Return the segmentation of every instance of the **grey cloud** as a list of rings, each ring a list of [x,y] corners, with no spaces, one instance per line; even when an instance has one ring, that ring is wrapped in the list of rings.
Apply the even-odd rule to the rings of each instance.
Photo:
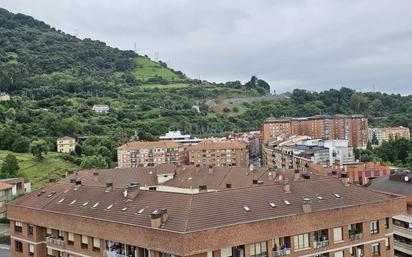
[[[237,80],[246,81],[252,75],[256,75],[268,81],[278,91],[291,90],[296,87],[318,90],[345,85],[360,90],[370,90],[374,87],[382,91],[406,94],[412,94],[411,78],[412,54],[412,1],[368,0],[301,0],[297,1],[263,0],[259,1],[231,0],[196,1],[192,0],[120,0],[116,1],[102,0],[66,0],[62,1],[46,0],[1,0],[1,6],[15,12],[21,12],[33,16],[69,33],[73,33],[78,28],[80,37],[89,37],[106,42],[110,45],[124,49],[132,49],[136,41],[138,53],[152,55],[158,51],[162,60],[194,77],[216,81]]]

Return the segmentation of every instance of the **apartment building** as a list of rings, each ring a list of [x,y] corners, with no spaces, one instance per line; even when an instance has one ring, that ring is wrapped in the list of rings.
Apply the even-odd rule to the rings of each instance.
[[[57,152],[62,153],[70,153],[75,151],[76,142],[75,138],[64,136],[66,137],[58,138],[56,143],[57,145]]]
[[[395,251],[394,256],[399,257],[407,257],[412,256],[412,172],[406,170],[404,171],[400,170],[388,176],[377,178],[371,181],[369,188],[380,191],[393,193],[406,196],[407,206],[407,213],[395,216],[393,218],[394,247]]]
[[[18,177],[14,178],[0,179],[0,219],[6,218],[6,203],[14,197],[14,196],[22,194],[31,191],[31,183],[24,183],[24,178],[20,177]]]
[[[123,145],[118,148],[118,167],[138,167],[155,166],[161,164],[169,163],[174,164],[179,164],[181,156],[180,153],[181,149],[179,147],[178,143],[171,141],[154,141],[152,142],[131,142]]]
[[[318,116],[281,119],[270,118],[265,121],[263,127],[263,138],[264,142],[275,141],[280,137],[284,138],[294,135],[304,135],[319,139],[327,139],[348,140],[349,146],[366,147],[368,140],[368,119],[361,115],[350,115],[352,116],[340,115],[331,116],[323,115],[316,115]]]
[[[189,147],[188,146],[187,150],[189,157],[189,164],[199,166],[248,166],[249,162],[249,151],[248,146],[246,143],[239,141],[204,141],[200,143]]]
[[[393,140],[399,139],[403,138],[409,140],[410,138],[410,132],[409,128],[404,127],[400,126],[400,127],[377,128],[370,128],[368,129],[368,133],[369,141],[374,143],[376,144],[377,143],[373,141],[377,141],[378,145],[381,145],[383,142]]]
[[[142,257],[169,257],[174,256],[223,257],[329,256],[333,257],[352,256],[360,257],[379,256],[386,257],[393,256],[392,217],[405,213],[405,197],[374,192],[355,185],[347,185],[336,179],[324,179],[244,188],[194,194],[186,194],[148,190],[142,190],[138,184],[131,182],[127,187],[119,188],[111,186],[88,186],[78,179],[69,184],[61,182],[50,184],[44,188],[13,201],[7,206],[11,232],[11,257],[40,256],[65,257],[69,256]]]

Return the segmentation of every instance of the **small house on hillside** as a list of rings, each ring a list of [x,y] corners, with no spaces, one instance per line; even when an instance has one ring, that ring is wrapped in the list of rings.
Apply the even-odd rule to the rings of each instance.
[[[107,105],[94,105],[92,109],[94,112],[99,113],[108,113],[110,109],[111,108]]]
[[[60,153],[70,153],[75,151],[76,141],[75,139],[71,137],[65,136],[66,137],[58,138],[57,141],[57,151]]]

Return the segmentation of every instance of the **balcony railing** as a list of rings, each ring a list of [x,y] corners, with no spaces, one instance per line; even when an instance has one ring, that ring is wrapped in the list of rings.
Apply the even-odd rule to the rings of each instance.
[[[108,257],[127,257],[126,255],[120,254],[113,251],[105,250],[104,253],[105,251],[105,256]]]
[[[329,241],[328,240],[325,240],[321,241],[314,241],[314,248],[320,248],[327,247],[329,245]]]
[[[281,256],[290,255],[291,251],[291,249],[289,248],[285,248],[283,249],[278,250],[274,251],[273,252],[273,257]]]
[[[404,243],[403,243],[399,241],[394,240],[394,246],[400,248],[407,249],[405,250],[411,251],[408,253],[412,252],[412,245],[411,245]]]
[[[349,234],[349,239],[352,240],[358,240],[362,238],[362,233],[351,233],[353,234]]]
[[[64,245],[64,241],[63,239],[48,237],[46,238],[46,242],[52,244],[62,246]]]

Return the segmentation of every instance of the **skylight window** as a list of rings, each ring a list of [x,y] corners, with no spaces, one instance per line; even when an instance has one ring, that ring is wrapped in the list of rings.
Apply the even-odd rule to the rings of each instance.
[[[84,207],[87,206],[89,202],[88,201],[84,203],[83,204],[82,206]]]
[[[58,203],[62,203],[65,199],[66,198],[63,198],[59,200]]]
[[[47,197],[49,198],[53,196],[53,195],[57,192],[53,191],[49,193]]]
[[[93,208],[97,208],[98,207],[100,203],[98,202],[97,202],[91,207]]]
[[[189,177],[188,180],[192,180],[192,177]]]
[[[335,197],[336,198],[341,198],[341,195],[337,193],[332,193]]]
[[[318,195],[317,198],[319,200],[323,200],[324,199],[323,196]]]
[[[74,200],[71,202],[70,201],[70,205],[72,205],[76,203],[78,201],[76,199]]]
[[[286,205],[290,205],[291,204],[288,200],[284,200],[284,202]]]
[[[304,196],[303,201],[308,202],[312,199],[309,199],[311,198],[305,197]]]
[[[244,206],[243,207],[246,212],[250,212],[252,210],[247,206],[246,205]]]
[[[275,206],[277,205],[273,202],[269,202],[269,205],[273,208],[277,207]]]
[[[137,213],[138,214],[142,214],[143,213],[145,209],[144,208],[140,209]]]
[[[110,210],[113,206],[113,204],[111,204],[105,208],[107,209],[105,210]]]
[[[128,207],[125,207],[120,210],[123,212],[127,211]]]

